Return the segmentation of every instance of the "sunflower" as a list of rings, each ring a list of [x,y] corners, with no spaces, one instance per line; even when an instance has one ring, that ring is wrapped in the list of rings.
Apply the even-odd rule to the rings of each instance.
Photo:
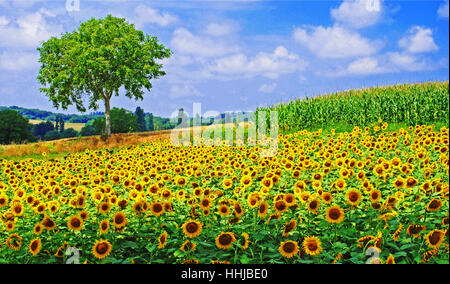
[[[207,197],[206,197],[202,199],[199,204],[202,209],[209,209],[211,207],[212,203],[211,199]]]
[[[423,257],[420,263],[425,263],[427,262],[440,251],[436,249],[432,249],[427,251],[423,254]]]
[[[335,205],[330,207],[326,210],[326,219],[329,223],[338,224],[342,222],[344,218],[344,213],[343,209],[341,209],[339,205]]]
[[[401,231],[403,230],[403,225],[404,224],[400,223],[396,231],[393,233],[392,237],[395,242],[397,242],[400,236]]]
[[[334,184],[334,186],[338,188],[339,191],[343,191],[346,187],[347,185],[346,181],[342,179],[338,179]]]
[[[100,203],[98,207],[98,209],[99,213],[104,214],[106,214],[110,212],[111,208],[111,206],[109,202],[103,201],[105,202]]]
[[[254,207],[258,206],[259,201],[258,198],[254,195],[252,195],[250,194],[247,199],[247,203],[250,208],[256,208]]]
[[[353,206],[357,206],[362,200],[362,195],[360,191],[356,189],[349,189],[346,193],[345,197],[348,203],[352,205]]]
[[[63,258],[68,248],[69,247],[67,242],[66,241],[63,245],[58,248],[55,254],[55,257],[59,258]]]
[[[312,256],[320,254],[320,253],[322,250],[321,243],[320,239],[314,236],[309,236],[304,239],[302,247],[305,253]]]
[[[175,184],[178,186],[185,186],[187,184],[187,180],[186,178],[181,176],[177,176],[176,178],[175,176]]]
[[[37,235],[41,234],[42,230],[43,229],[41,224],[39,223],[35,225],[33,231],[34,234]]]
[[[20,249],[22,244],[22,237],[21,237],[17,234],[12,234],[6,239],[6,243],[7,247],[8,247],[16,251]]]
[[[408,177],[406,180],[406,187],[408,188],[412,188],[416,186],[417,184],[418,186],[418,180],[416,178],[412,177]]]
[[[432,199],[427,205],[427,211],[438,211],[442,206],[442,201],[438,199]]]
[[[75,231],[78,231],[82,229],[83,225],[83,221],[78,215],[74,215],[74,216],[69,217],[67,224],[69,228]]]
[[[386,261],[386,264],[396,264],[395,261],[395,259],[393,255],[391,254],[390,254]]]
[[[92,249],[92,252],[94,256],[98,259],[103,259],[107,257],[110,253],[112,249],[112,247],[108,240],[103,240],[101,239],[96,241]]]
[[[223,188],[228,189],[232,187],[233,185],[233,180],[228,178],[225,178],[222,182],[222,184]]]
[[[425,237],[425,239],[427,243],[431,248],[438,249],[442,242],[443,242],[445,235],[445,234],[442,230],[438,230],[436,229],[434,230],[429,232]]]
[[[123,212],[116,212],[113,217],[113,224],[116,229],[120,229],[125,227],[128,223],[126,216]]]
[[[283,200],[279,200],[274,203],[274,207],[277,213],[281,213],[285,212],[288,208],[288,207],[285,201]]]
[[[261,182],[261,186],[264,188],[271,189],[273,186],[273,180],[270,178],[264,178],[266,179],[262,179]]]
[[[49,217],[45,217],[41,222],[41,224],[44,228],[48,230],[52,230],[56,227],[56,223],[50,218]]]
[[[289,241],[281,242],[279,249],[279,251],[282,256],[287,258],[291,258],[298,254],[299,250],[299,248],[298,243],[294,241],[288,240]]]
[[[159,242],[158,248],[160,249],[165,247],[167,243],[167,241],[168,235],[166,231],[164,231],[158,238],[158,244]]]
[[[183,264],[187,264],[190,265],[195,264],[199,264],[199,261],[195,259],[188,259],[190,260],[185,260],[181,263]]]
[[[283,230],[283,236],[285,237],[289,236],[289,233],[296,229],[297,225],[297,221],[294,219],[286,223],[285,224]]]
[[[319,199],[315,198],[309,201],[311,202],[308,202],[307,207],[308,211],[314,214],[317,214],[318,208],[319,210],[320,203]]]
[[[235,202],[233,206],[233,210],[237,217],[240,218],[244,215],[244,211],[243,207],[238,203],[240,202]]]
[[[3,193],[1,193],[0,196],[0,208],[5,207],[8,205],[9,200],[7,196]]]
[[[36,238],[31,241],[28,248],[29,248],[29,252],[34,256],[35,256],[40,252],[42,244],[41,245],[41,240],[38,238]]]
[[[109,227],[109,221],[107,220],[102,220],[99,225],[99,231],[103,234],[107,233],[109,229],[110,225]]]
[[[227,249],[229,249],[236,240],[233,232],[221,232],[216,238],[216,244],[218,248],[226,250]]]
[[[157,202],[153,202],[150,206],[150,210],[154,216],[158,216],[162,215],[165,211],[165,209],[163,205],[161,203]]]
[[[182,225],[182,229],[184,233],[187,237],[192,238],[197,237],[202,231],[202,226],[203,226],[201,222],[195,220],[191,220],[186,222]]]
[[[80,212],[78,213],[80,214],[78,214],[80,218],[84,221],[85,221],[87,220],[89,215],[88,211],[84,210]]]
[[[332,194],[328,192],[323,192],[321,196],[322,201],[326,204],[330,204],[332,202],[333,198]]]
[[[13,231],[15,226],[15,223],[12,221],[7,221],[5,225],[5,229],[9,232]]]
[[[299,199],[301,203],[305,203],[310,199],[311,195],[308,191],[305,191],[300,194],[300,198]]]
[[[252,181],[252,177],[248,175],[244,175],[240,180],[241,185],[245,188],[249,187],[250,185],[251,187]]]
[[[372,203],[377,202],[381,199],[381,191],[377,189],[373,189],[370,193],[370,199]]]
[[[420,237],[420,233],[426,229],[424,225],[417,225],[413,224],[413,225],[408,226],[407,231],[407,233],[409,236]]]
[[[218,211],[219,215],[221,215],[223,217],[228,216],[230,214],[230,210],[228,206],[229,205],[223,204],[218,207]]]
[[[14,202],[12,206],[11,210],[14,215],[14,216],[18,217],[23,215],[24,211],[24,207],[21,202]]]
[[[262,201],[259,206],[258,210],[258,214],[260,218],[264,218],[268,212],[269,208],[269,206],[267,202],[266,201]]]
[[[185,251],[189,251],[193,252],[195,250],[196,246],[197,245],[189,240],[186,240],[182,245],[180,248],[180,250]]]
[[[299,193],[303,192],[306,188],[306,183],[304,181],[301,180],[297,181],[294,185],[294,192]]]
[[[285,195],[284,194],[284,199],[288,207],[290,207],[296,204],[296,198],[294,194],[290,193],[289,193]]]
[[[249,237],[248,233],[244,232],[242,234],[243,239],[244,238],[242,246],[241,244],[241,249],[246,250],[249,246],[251,242],[249,241]]]

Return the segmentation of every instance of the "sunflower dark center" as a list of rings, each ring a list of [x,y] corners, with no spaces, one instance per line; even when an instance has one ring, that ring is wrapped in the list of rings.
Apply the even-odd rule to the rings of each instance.
[[[441,239],[441,235],[440,232],[433,232],[429,238],[429,240],[432,245],[436,245],[440,240]]]
[[[191,233],[195,233],[198,229],[198,225],[195,223],[189,223],[186,227],[187,232]]]
[[[432,200],[429,206],[431,209],[435,209],[440,207],[440,202],[438,200],[434,199],[435,200]]]
[[[341,215],[339,210],[337,209],[332,209],[331,211],[330,209],[329,217],[334,220],[335,220],[339,219],[340,215]]]
[[[226,234],[219,236],[219,243],[223,245],[228,245],[232,242],[232,238],[231,235],[227,234]]]
[[[284,244],[283,249],[283,251],[287,253],[291,253],[295,251],[295,244],[291,242],[287,242],[289,243]]]
[[[356,202],[358,199],[358,195],[355,193],[351,193],[349,197],[349,200],[353,202]]]
[[[97,245],[96,250],[99,254],[104,254],[106,253],[108,248],[107,244],[101,243]]]
[[[77,218],[75,218],[71,220],[71,225],[76,228],[80,227],[81,225],[81,223],[79,219]]]

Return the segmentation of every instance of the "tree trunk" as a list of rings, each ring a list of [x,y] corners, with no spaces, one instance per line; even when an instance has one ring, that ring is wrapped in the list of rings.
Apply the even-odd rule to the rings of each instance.
[[[105,119],[106,123],[105,128],[105,134],[106,138],[109,138],[111,135],[111,126],[110,109],[110,99],[108,98],[106,99],[105,100]]]

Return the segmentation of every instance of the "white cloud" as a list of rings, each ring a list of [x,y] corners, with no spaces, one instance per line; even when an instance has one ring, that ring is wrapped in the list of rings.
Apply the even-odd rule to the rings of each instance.
[[[255,57],[249,58],[245,55],[241,53],[236,54],[217,59],[214,64],[210,67],[210,71],[217,74],[239,78],[246,77],[253,77],[261,75],[262,76],[273,79],[278,78],[280,75],[292,73],[306,69],[307,63],[296,54],[294,53],[289,53],[287,49],[283,46],[279,46],[271,53],[259,52]]]
[[[11,21],[7,18],[3,16],[0,16],[0,28],[9,24],[10,22]]]
[[[380,41],[367,39],[355,32],[336,25],[335,26],[326,28],[321,26],[311,27],[309,30],[301,28],[294,29],[294,39],[299,43],[307,47],[311,51],[321,58],[345,58],[371,55],[377,52],[381,49],[382,45]]]
[[[203,94],[199,91],[193,86],[189,84],[186,84],[182,85],[173,85],[170,90],[169,94],[169,98],[172,99],[182,98],[187,97],[193,97],[191,96],[198,97],[203,97]]]
[[[53,36],[60,34],[62,31],[61,25],[55,25],[47,21],[46,15],[40,12],[35,12],[18,18],[14,21],[10,21],[7,25],[0,25],[0,47],[31,48],[36,48],[40,42],[48,39]]]
[[[277,85],[276,83],[272,83],[270,84],[264,84],[259,87],[259,91],[265,93],[272,93],[276,87]]]
[[[206,33],[212,36],[223,36],[232,33],[233,29],[231,26],[224,24],[214,23],[210,23],[206,28]]]
[[[201,37],[194,35],[185,28],[179,28],[174,31],[173,37],[170,44],[174,47],[175,51],[184,54],[190,54],[199,57],[208,57],[221,56],[235,52],[239,50],[237,46],[229,44],[223,41],[217,39],[213,39],[205,37]]]
[[[145,5],[140,5],[135,9],[136,15],[135,19],[134,17],[134,22],[138,28],[142,28],[147,23],[155,24],[160,26],[165,27],[178,21],[177,17],[167,12],[161,12],[155,9],[149,7]]]
[[[30,70],[38,68],[38,58],[39,60],[38,54],[30,52],[20,52],[14,51],[12,52],[4,52],[0,54],[0,69],[8,71],[21,71]]]
[[[439,50],[433,39],[432,34],[432,30],[428,28],[424,28],[419,26],[415,26],[410,28],[405,36],[398,41],[398,45],[402,48],[406,50],[411,53],[429,52]]]
[[[424,59],[420,60],[417,56],[410,54],[403,53],[397,52],[390,52],[392,53],[388,53],[389,62],[391,67],[406,71],[420,71],[432,69],[431,65],[427,64],[427,63]]]
[[[0,5],[7,6],[7,7],[24,8],[28,8],[32,7],[35,3],[41,2],[45,2],[45,0],[0,0]]]
[[[447,0],[445,3],[440,6],[437,12],[440,19],[441,18],[449,18],[449,1]]]
[[[379,62],[378,62],[377,58],[371,57],[364,57],[359,59],[358,59],[350,63],[347,69],[347,70],[349,74],[360,75],[378,74],[387,72],[388,70],[379,66]]]
[[[372,26],[379,22],[381,18],[382,12],[382,5],[381,0],[345,0],[339,7],[331,10],[331,14],[334,19],[338,22],[344,25],[354,28],[362,28]]]

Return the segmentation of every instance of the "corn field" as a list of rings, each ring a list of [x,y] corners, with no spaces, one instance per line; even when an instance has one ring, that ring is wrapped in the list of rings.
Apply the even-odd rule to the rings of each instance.
[[[341,123],[351,125],[368,126],[379,121],[394,123],[404,123],[408,125],[415,125],[433,122],[448,122],[449,110],[449,86],[448,82],[435,82],[399,85],[346,91],[318,97],[294,100],[288,103],[267,107],[260,108],[259,111],[277,111],[279,118],[279,128],[283,133],[297,131],[303,129],[313,129],[324,128]]]

